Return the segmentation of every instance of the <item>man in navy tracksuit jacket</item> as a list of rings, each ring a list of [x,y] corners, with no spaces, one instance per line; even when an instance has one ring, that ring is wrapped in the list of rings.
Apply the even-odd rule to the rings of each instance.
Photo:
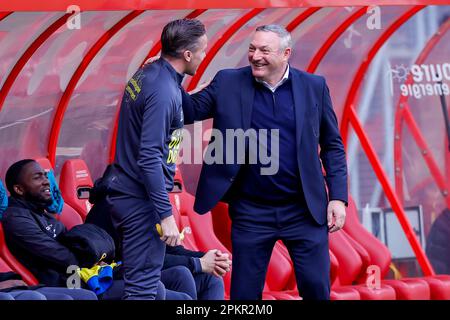
[[[250,66],[238,69],[220,71],[208,87],[191,96],[183,93],[183,106],[186,123],[210,118],[214,118],[213,127],[218,131],[211,137],[224,136],[225,146],[216,139],[212,141],[206,154],[218,154],[217,147],[223,147],[222,156],[203,165],[196,193],[195,211],[201,214],[208,212],[221,200],[229,203],[229,211],[232,222],[231,234],[233,261],[231,289],[231,299],[261,299],[267,268],[275,242],[281,239],[287,247],[294,264],[298,289],[303,299],[330,299],[328,233],[341,229],[345,220],[345,205],[347,201],[347,171],[345,153],[327,86],[323,78],[294,69],[287,64],[291,53],[291,37],[283,27],[275,25],[258,27],[250,43],[248,55]],[[229,132],[249,132],[250,128],[256,134],[258,150],[251,148],[250,138],[244,146],[236,145],[236,139],[228,139]],[[273,161],[262,161],[261,152],[265,148]],[[240,149],[246,150],[245,155],[238,158],[236,152]],[[258,151],[259,155],[258,161],[251,163]],[[270,174],[263,174],[271,171],[272,165],[276,170]],[[248,161],[244,164],[240,161],[241,157]],[[322,173],[322,165],[326,172],[326,177]],[[268,134],[267,140],[260,138]]]
[[[121,106],[114,164],[115,171],[110,188],[114,192],[109,196],[113,206],[112,215],[113,224],[119,235],[122,245],[125,286],[124,299],[154,299],[163,263],[166,244],[172,246],[180,244],[179,233],[172,212],[167,192],[172,189],[177,155],[181,140],[181,130],[183,126],[183,112],[181,106],[181,83],[184,73],[193,75],[204,57],[207,40],[203,24],[197,20],[182,19],[171,22],[164,27],[161,38],[162,48],[162,58],[158,61],[142,68],[131,78],[126,87]],[[162,236],[157,233],[156,224],[161,224]]]

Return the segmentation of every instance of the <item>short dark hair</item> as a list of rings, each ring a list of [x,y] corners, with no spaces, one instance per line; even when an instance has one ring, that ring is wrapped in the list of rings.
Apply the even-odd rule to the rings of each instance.
[[[19,161],[18,161],[11,165],[8,169],[5,176],[5,182],[7,189],[9,192],[11,196],[17,196],[16,192],[14,190],[14,185],[19,184],[22,178],[21,176],[22,174],[23,168],[28,164],[32,162],[36,162],[35,160],[31,159],[24,159]]]
[[[206,29],[202,22],[196,19],[178,19],[168,23],[164,28],[161,35],[162,55],[165,56],[169,56],[175,58],[180,58],[184,50],[196,51],[198,44],[198,39],[206,34]]]

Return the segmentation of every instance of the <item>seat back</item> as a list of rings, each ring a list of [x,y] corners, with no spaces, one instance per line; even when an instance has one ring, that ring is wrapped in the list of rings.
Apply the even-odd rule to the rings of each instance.
[[[362,260],[360,256],[353,248],[343,233],[338,231],[329,234],[329,247],[333,254],[337,259],[339,264],[338,273],[339,285],[350,285],[354,283],[360,274],[363,268],[363,264]]]
[[[35,161],[45,170],[53,170],[53,168],[49,160],[50,159],[44,158],[36,158]]]
[[[32,273],[25,268],[12,254],[8,248],[6,244],[2,225],[0,223],[0,254],[1,260],[5,262],[9,268],[13,271],[17,273],[22,277],[23,281],[30,285],[36,285],[39,283]]]
[[[223,202],[219,202],[211,211],[213,219],[213,223],[214,231],[217,236],[222,243],[231,251],[232,250],[231,245],[231,220],[228,213],[228,204]]]
[[[65,162],[61,170],[59,185],[64,201],[77,211],[83,221],[84,221],[92,206],[88,200],[89,196],[89,190],[93,187],[93,183],[90,172],[84,160],[78,159],[72,159]]]
[[[338,286],[339,282],[338,281],[338,275],[339,263],[336,257],[332,252],[333,251],[329,250],[330,258],[330,281],[331,287],[333,287]]]
[[[69,204],[65,203],[64,204],[63,209],[61,213],[62,214],[56,215],[56,219],[64,224],[67,229],[68,230],[69,230],[73,227],[80,224],[83,224],[83,221],[78,212],[73,209]]]
[[[13,271],[9,265],[0,257],[0,273],[13,272]]]
[[[368,253],[370,257],[370,264],[380,266],[381,276],[383,279],[389,271],[389,267],[391,262],[391,254],[388,248],[362,225],[359,220],[358,213],[354,200],[349,196],[349,205],[347,209],[346,221],[343,230],[361,245]]]
[[[350,244],[355,251],[357,252],[361,259],[362,263],[361,269],[360,272],[355,281],[358,283],[365,283],[368,275],[367,272],[368,268],[371,264],[371,259],[369,254],[361,244],[355,240],[348,234],[347,234],[345,230],[340,230],[340,231],[345,238]]]

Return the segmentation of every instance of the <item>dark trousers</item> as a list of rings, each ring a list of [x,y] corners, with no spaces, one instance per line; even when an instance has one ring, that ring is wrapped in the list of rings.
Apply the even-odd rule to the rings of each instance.
[[[59,287],[42,287],[35,290],[15,290],[8,292],[0,292],[0,300],[97,300],[97,297],[94,292],[88,290],[82,289],[71,289]]]
[[[160,218],[152,209],[153,205],[149,200],[141,199],[125,195],[118,196],[108,196],[112,206],[112,210],[111,214],[114,227],[117,232],[122,248],[122,259],[125,285],[123,299],[129,299],[152,300],[156,299],[160,277],[161,270],[163,263],[165,251],[165,245],[160,239],[156,229],[156,224],[160,222]]]
[[[45,287],[35,290],[44,295],[47,300],[97,300],[97,297],[94,292],[84,289],[71,289],[59,287]]]
[[[194,274],[187,268],[183,266],[175,266],[162,271],[161,276],[161,280],[167,289],[188,294],[187,300],[224,300],[224,286],[222,278],[217,277],[206,273],[198,273]],[[170,299],[167,295],[166,300],[180,300],[178,296]]]
[[[330,282],[329,278],[330,264],[328,245],[328,232],[327,225],[318,225],[309,212],[305,212],[297,204],[274,206],[263,205],[249,201],[239,200],[230,204],[230,216],[232,220],[232,228],[231,232],[233,263],[230,298],[234,300],[256,300],[261,299],[265,281],[268,264],[276,241],[282,240],[288,250],[294,265],[298,289],[304,300],[328,300],[330,295]]]

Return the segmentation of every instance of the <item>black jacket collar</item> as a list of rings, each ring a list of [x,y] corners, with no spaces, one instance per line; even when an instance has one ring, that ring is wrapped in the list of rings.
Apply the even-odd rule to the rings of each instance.
[[[173,78],[177,83],[179,85],[181,85],[181,83],[184,77],[185,76],[179,73],[178,73],[168,61],[161,57],[159,60],[162,65],[168,70]]]
[[[43,214],[46,212],[45,209],[42,205],[38,204],[18,198],[10,196],[8,202],[8,207],[12,207],[25,208],[31,210],[31,211],[39,214]]]

